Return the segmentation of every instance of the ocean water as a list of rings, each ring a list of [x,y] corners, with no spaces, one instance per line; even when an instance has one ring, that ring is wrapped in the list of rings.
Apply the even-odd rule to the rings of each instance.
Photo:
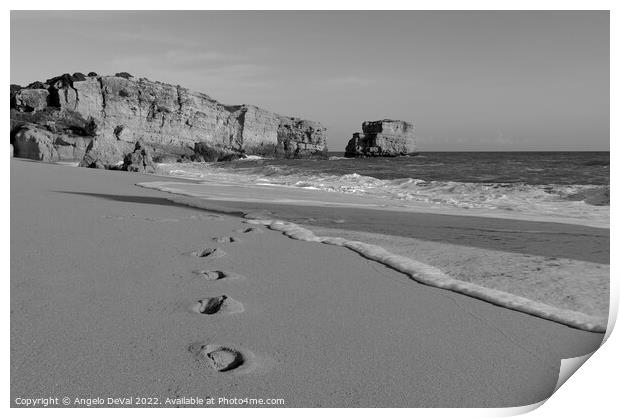
[[[610,152],[456,152],[452,153],[428,152],[413,157],[350,159],[342,157],[342,153],[331,153],[330,160],[275,160],[253,157],[232,162],[208,163],[160,164],[158,169],[166,175],[198,180],[208,185],[221,184],[280,188],[285,195],[285,189],[328,192],[382,201],[383,205],[401,208],[426,206],[432,208],[466,212],[483,211],[486,216],[510,217],[511,212],[516,217],[568,219],[572,222],[605,227],[609,225]]]

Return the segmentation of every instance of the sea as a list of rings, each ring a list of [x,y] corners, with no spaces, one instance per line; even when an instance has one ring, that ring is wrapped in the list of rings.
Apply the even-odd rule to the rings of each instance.
[[[610,180],[610,152],[423,152],[415,156],[388,158],[344,158],[343,153],[332,152],[327,160],[298,160],[266,159],[254,156],[230,162],[206,163],[185,163],[159,164],[159,171],[164,175],[202,182],[206,186],[216,184],[249,185],[278,188],[286,195],[286,190],[303,190],[355,196],[359,199],[380,200],[385,207],[437,209],[451,213],[479,213],[490,216],[536,219],[564,219],[573,223],[609,228]]]

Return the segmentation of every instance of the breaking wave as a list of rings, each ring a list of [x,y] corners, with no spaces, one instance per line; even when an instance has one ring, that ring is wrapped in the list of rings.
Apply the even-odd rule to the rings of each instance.
[[[387,204],[402,207],[411,204],[424,204],[434,207],[445,207],[463,209],[482,209],[488,211],[509,212],[544,216],[565,217],[598,221],[602,224],[609,223],[609,185],[528,184],[520,183],[433,181],[412,178],[381,179],[355,173],[340,175],[307,171],[294,166],[280,166],[268,164],[245,167],[241,165],[230,167],[221,164],[193,163],[191,164],[160,164],[159,169],[163,174],[223,184],[237,184],[281,187],[339,193],[380,199]]]

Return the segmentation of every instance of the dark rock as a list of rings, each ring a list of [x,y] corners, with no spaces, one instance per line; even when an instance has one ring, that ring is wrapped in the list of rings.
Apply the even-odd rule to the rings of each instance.
[[[49,86],[39,81],[35,81],[35,82],[29,84],[26,88],[29,89],[47,89],[48,87]]]
[[[167,163],[167,164],[179,162],[179,156],[172,154],[165,154],[161,155],[158,155],[153,157],[154,162],[157,163]]]
[[[99,127],[96,120],[92,117],[85,119],[80,113],[67,110],[63,110],[48,106],[48,107],[38,111],[30,112],[11,110],[11,126],[14,128],[26,124],[32,124],[48,130],[55,133],[62,133],[72,135],[95,137],[98,133]]]
[[[129,73],[127,72],[120,72],[115,74],[116,77],[121,77],[126,79],[130,79],[134,77]]]
[[[73,82],[74,81],[84,81],[86,80],[86,76],[83,73],[77,72],[72,75]]]
[[[610,187],[608,186],[606,187],[602,186],[579,192],[566,196],[566,200],[577,201],[582,201],[588,204],[595,206],[610,206]]]
[[[60,89],[64,87],[73,86],[73,82],[74,80],[72,75],[67,73],[65,73],[60,76],[54,77],[46,81],[46,84],[55,88],[56,89]]]
[[[99,75],[95,72],[89,72],[88,75],[90,77],[96,77]]]
[[[11,110],[16,108],[16,104],[15,97],[18,92],[22,89],[22,87],[16,84],[11,84],[10,87],[10,106]]]
[[[151,173],[155,173],[155,168],[151,152],[148,148],[143,146],[140,142],[136,142],[134,150],[132,153],[125,155],[123,163],[122,170],[132,172]]]
[[[345,157],[391,157],[409,155],[415,155],[414,126],[408,122],[385,119],[377,121],[367,121],[362,124],[363,133],[355,133],[345,148]]]
[[[208,143],[204,142],[198,142],[194,144],[194,161],[201,162],[231,161],[239,158],[243,154],[236,152],[232,151],[222,148],[223,147],[212,146]]]

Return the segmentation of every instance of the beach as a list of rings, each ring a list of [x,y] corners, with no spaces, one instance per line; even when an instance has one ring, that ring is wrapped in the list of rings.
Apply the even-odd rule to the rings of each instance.
[[[561,359],[584,355],[598,349],[604,333],[591,332],[452,291],[420,283],[404,273],[341,246],[292,239],[251,219],[279,219],[310,229],[314,234],[362,241],[432,266],[461,281],[523,297],[550,306],[599,318],[607,318],[609,283],[609,229],[566,223],[369,208],[332,194],[313,203],[297,193],[279,192],[280,201],[268,203],[236,185],[202,186],[201,196],[180,196],[153,189],[171,182],[170,178],[82,168],[11,159],[11,397],[112,397],[157,397],[164,407],[165,400],[191,397],[281,399],[287,407],[506,407],[533,404],[548,397],[556,385]],[[244,362],[235,369],[219,373],[199,351],[204,346],[224,346],[240,352]],[[198,301],[225,294],[230,308],[209,316],[195,311]],[[221,280],[207,280],[206,271],[222,272]],[[200,257],[206,248],[219,250],[213,257]]]

